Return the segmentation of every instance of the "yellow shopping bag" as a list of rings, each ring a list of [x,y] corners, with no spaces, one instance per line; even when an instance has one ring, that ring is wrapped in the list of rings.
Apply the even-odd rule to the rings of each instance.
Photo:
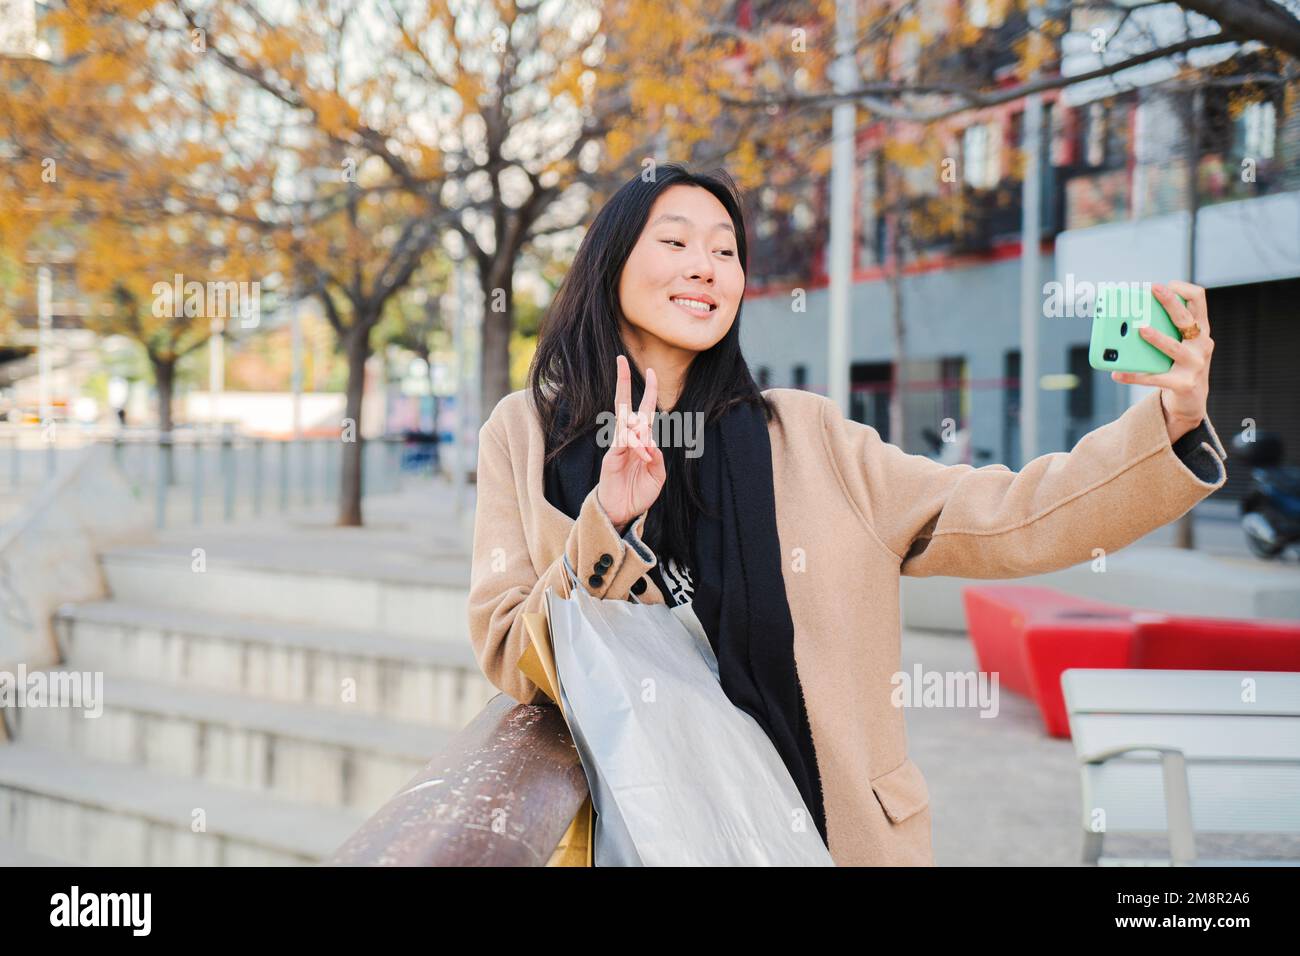
[[[531,642],[521,656],[518,667],[527,678],[535,684],[564,712],[558,689],[555,664],[548,623],[545,613],[525,613],[522,617]],[[594,810],[589,793],[548,861],[547,866],[593,866],[593,846]]]

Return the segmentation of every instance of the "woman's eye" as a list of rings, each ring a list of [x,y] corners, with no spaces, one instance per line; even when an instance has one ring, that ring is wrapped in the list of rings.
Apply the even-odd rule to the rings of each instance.
[[[667,244],[672,245],[679,246],[684,248],[684,243],[677,240],[670,239],[662,240],[661,241]]]
[[[732,250],[726,249],[716,250],[722,255],[730,257],[735,255],[735,252]]]

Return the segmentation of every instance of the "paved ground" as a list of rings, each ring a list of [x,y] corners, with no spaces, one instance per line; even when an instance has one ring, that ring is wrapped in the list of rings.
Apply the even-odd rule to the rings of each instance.
[[[1053,866],[1079,865],[1082,847],[1079,775],[1071,742],[1046,736],[1033,703],[1015,693],[1002,690],[996,718],[982,718],[977,709],[910,709],[906,716],[910,755],[925,774],[931,796],[936,865],[1020,865]],[[909,672],[918,661],[925,670],[976,671],[975,655],[966,636],[907,630],[903,636],[902,667]],[[1286,857],[1300,860],[1300,835],[1251,838],[1230,835],[1197,837],[1198,854],[1207,857],[1236,858]],[[1167,856],[1167,839],[1117,835],[1107,840],[1107,854]]]

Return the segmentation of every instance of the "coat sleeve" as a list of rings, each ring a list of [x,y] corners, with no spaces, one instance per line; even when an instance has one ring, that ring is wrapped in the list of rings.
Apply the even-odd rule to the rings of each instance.
[[[517,481],[505,438],[498,430],[498,423],[491,419],[480,429],[477,491],[468,610],[469,636],[480,668],[492,684],[520,703],[540,703],[547,699],[542,691],[519,670],[518,662],[529,641],[522,613],[545,612],[544,594],[552,586],[560,596],[568,593],[567,573],[559,553],[539,571],[533,562],[527,540],[518,497],[527,482]],[[647,550],[636,551],[617,531],[591,489],[565,542],[565,550],[584,588],[597,598],[626,599],[632,584],[654,565],[654,555]],[[604,554],[612,560],[597,584],[591,583]],[[640,515],[629,530],[640,534],[647,514]]]
[[[876,537],[900,562],[900,573],[915,576],[945,575],[981,579],[1014,578],[1062,569],[1120,549],[1184,514],[1226,481],[1226,453],[1207,417],[1176,451],[1170,442],[1157,389],[1126,409],[1120,417],[1082,437],[1071,451],[1042,454],[1015,473],[1004,465],[943,465],[883,441],[874,428],[845,419],[835,404],[827,401],[822,413],[827,445],[847,493]]]

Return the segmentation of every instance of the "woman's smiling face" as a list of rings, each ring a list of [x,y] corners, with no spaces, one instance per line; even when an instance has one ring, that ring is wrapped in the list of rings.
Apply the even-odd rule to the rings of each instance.
[[[620,305],[633,337],[653,336],[668,346],[694,352],[706,351],[724,337],[734,321],[744,292],[745,276],[737,255],[737,242],[731,219],[722,203],[705,188],[678,184],[664,191],[653,204],[646,225],[625,264],[619,282]]]

